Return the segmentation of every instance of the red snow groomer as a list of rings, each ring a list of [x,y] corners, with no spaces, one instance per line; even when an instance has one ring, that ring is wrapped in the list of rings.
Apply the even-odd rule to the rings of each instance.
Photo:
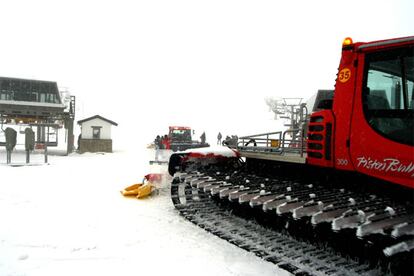
[[[194,148],[209,147],[209,144],[204,141],[199,142],[201,141],[193,140],[192,137],[193,132],[190,127],[180,126],[169,126],[168,143],[169,146],[171,150],[176,151],[182,151],[188,149]]]
[[[304,108],[298,109],[301,120],[298,128],[282,132],[276,132],[240,137],[238,145],[226,152],[196,151],[173,154],[170,159],[169,171],[174,177],[171,189],[173,203],[183,216],[201,227],[298,275],[381,275],[385,274],[404,275],[413,275],[414,221],[414,36],[363,43],[354,43],[350,38],[344,39],[336,82],[335,90],[319,92],[309,116]]]

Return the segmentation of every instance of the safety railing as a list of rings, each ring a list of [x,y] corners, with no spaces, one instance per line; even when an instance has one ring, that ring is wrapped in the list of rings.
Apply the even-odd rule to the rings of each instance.
[[[278,154],[289,153],[299,154],[302,158],[306,150],[306,141],[304,135],[304,129],[294,129],[283,131],[273,132],[251,135],[240,137],[239,138],[237,146],[237,149],[241,151],[266,152]]]

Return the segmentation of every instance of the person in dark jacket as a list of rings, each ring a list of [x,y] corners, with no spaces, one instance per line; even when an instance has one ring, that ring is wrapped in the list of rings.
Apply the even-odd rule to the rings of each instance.
[[[205,144],[206,142],[206,135],[204,131],[200,137],[201,141],[201,144]]]
[[[222,136],[221,132],[219,132],[217,138],[217,145],[221,145],[222,141]]]
[[[158,161],[159,154],[159,150],[160,150],[162,145],[161,141],[161,137],[158,135],[157,135],[154,141],[155,149],[155,161]]]

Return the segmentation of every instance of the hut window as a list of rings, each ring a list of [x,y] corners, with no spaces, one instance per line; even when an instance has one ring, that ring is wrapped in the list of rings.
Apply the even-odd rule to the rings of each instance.
[[[93,139],[100,139],[101,131],[101,127],[96,126],[92,126],[92,129]]]

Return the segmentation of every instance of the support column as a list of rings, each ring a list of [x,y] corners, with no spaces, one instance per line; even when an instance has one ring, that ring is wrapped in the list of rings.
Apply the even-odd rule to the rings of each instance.
[[[67,152],[66,154],[72,153],[74,148],[74,119],[72,118],[66,118],[65,123],[66,127],[68,131],[67,148]]]

